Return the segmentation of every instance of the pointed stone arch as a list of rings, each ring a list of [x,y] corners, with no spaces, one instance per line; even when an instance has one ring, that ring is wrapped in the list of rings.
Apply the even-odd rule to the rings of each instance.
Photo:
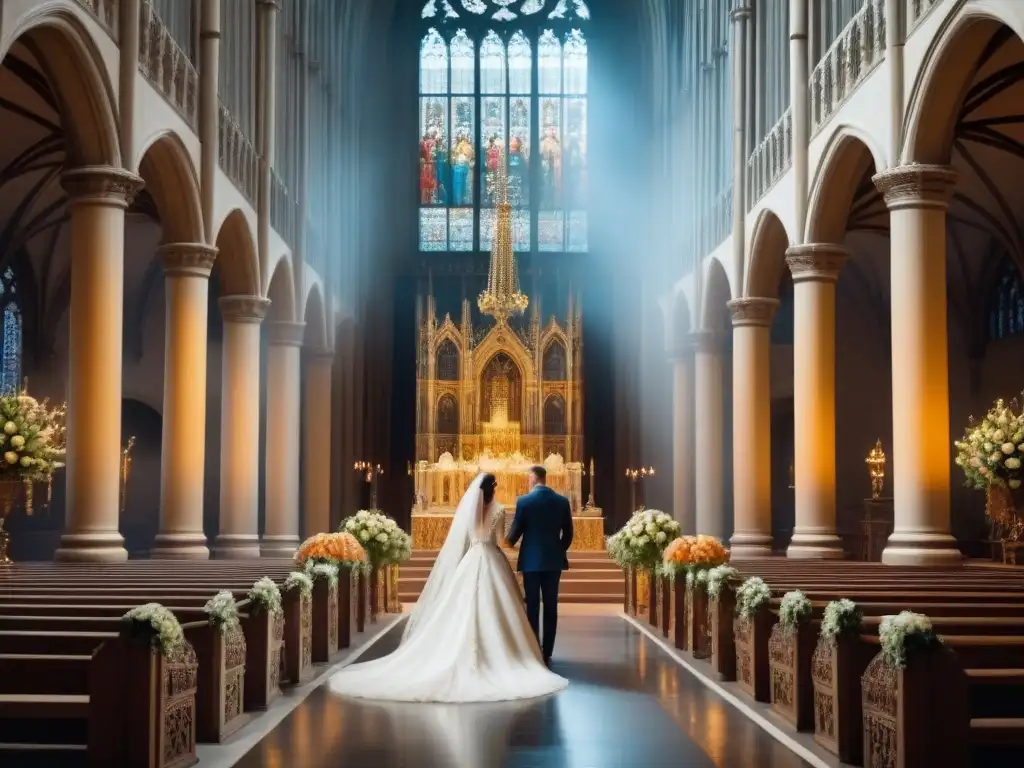
[[[866,175],[886,169],[886,161],[874,138],[858,128],[843,125],[839,127],[832,135],[819,163],[811,188],[808,209],[805,242],[843,245],[851,210],[860,182]]]
[[[180,137],[174,131],[165,131],[155,135],[140,154],[138,173],[146,183],[146,189],[156,204],[163,230],[163,242],[168,243],[202,243],[204,239],[204,228],[198,177],[189,154]]]
[[[218,249],[218,262],[221,281],[221,294],[226,295],[245,295],[256,296],[260,295],[258,256],[253,236],[247,219],[242,209],[234,209],[225,218],[215,236],[215,242]]]
[[[62,126],[67,135],[66,166],[71,169],[84,166],[124,167],[118,140],[119,131],[114,93],[104,62],[91,35],[78,17],[79,10],[50,3],[45,3],[23,15],[0,43],[0,58],[6,57],[15,46],[23,46],[43,73],[56,93]]]

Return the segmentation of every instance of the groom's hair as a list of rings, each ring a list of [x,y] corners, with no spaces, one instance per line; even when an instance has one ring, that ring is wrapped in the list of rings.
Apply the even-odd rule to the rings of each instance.
[[[546,483],[546,477],[547,473],[545,467],[538,465],[534,465],[536,466],[531,467],[530,472],[535,475],[539,483],[543,484]]]

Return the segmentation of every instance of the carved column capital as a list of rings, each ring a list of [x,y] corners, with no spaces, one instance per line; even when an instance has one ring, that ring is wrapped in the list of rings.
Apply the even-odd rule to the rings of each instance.
[[[739,22],[740,23],[744,22],[752,15],[752,11],[750,7],[744,5],[731,10],[729,15],[730,21],[735,23]]]
[[[300,323],[284,321],[275,321],[267,324],[268,336],[268,343],[272,346],[289,346],[302,347],[305,334],[305,323]]]
[[[63,172],[61,182],[72,203],[112,206],[127,208],[144,186],[144,181],[138,176],[122,169],[108,166],[85,166]]]
[[[270,306],[270,300],[259,296],[241,295],[221,297],[218,302],[224,321],[240,323],[259,324],[263,321]]]
[[[166,276],[209,278],[218,253],[218,249],[209,245],[198,243],[173,243],[162,245],[158,251]]]
[[[847,249],[837,245],[812,243],[792,246],[786,250],[786,262],[790,270],[794,283],[807,282],[836,282],[840,271],[850,254]]]
[[[876,174],[872,178],[873,183],[883,196],[890,211],[908,208],[922,208],[947,209],[955,188],[959,175],[955,170],[947,166],[923,164],[910,164],[889,169]]]
[[[257,5],[269,11],[279,11],[281,6],[281,0],[256,0]]]
[[[781,303],[776,299],[757,297],[747,297],[730,300],[727,305],[731,313],[734,327],[747,327],[752,326],[767,327],[771,325],[774,315]]]

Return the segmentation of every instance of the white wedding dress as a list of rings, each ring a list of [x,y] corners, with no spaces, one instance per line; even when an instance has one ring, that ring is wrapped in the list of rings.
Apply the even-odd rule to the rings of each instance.
[[[346,668],[333,677],[328,686],[335,693],[353,697],[393,701],[457,703],[490,702],[534,698],[564,690],[568,681],[548,670],[524,611],[522,596],[508,560],[496,542],[504,533],[504,511],[497,502],[484,506],[479,475],[459,504],[448,536],[405,629],[400,647],[386,657]]]

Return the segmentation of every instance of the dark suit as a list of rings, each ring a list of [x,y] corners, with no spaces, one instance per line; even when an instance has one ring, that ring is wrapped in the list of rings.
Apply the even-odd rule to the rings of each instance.
[[[543,622],[544,632],[541,646],[544,658],[549,659],[552,655],[557,627],[557,613],[558,595],[561,572],[568,569],[567,552],[573,540],[573,525],[569,500],[545,486],[538,486],[517,501],[515,517],[508,535],[508,543],[513,546],[522,538],[517,567],[523,575],[527,617],[540,643],[540,608],[542,600],[544,609]]]

